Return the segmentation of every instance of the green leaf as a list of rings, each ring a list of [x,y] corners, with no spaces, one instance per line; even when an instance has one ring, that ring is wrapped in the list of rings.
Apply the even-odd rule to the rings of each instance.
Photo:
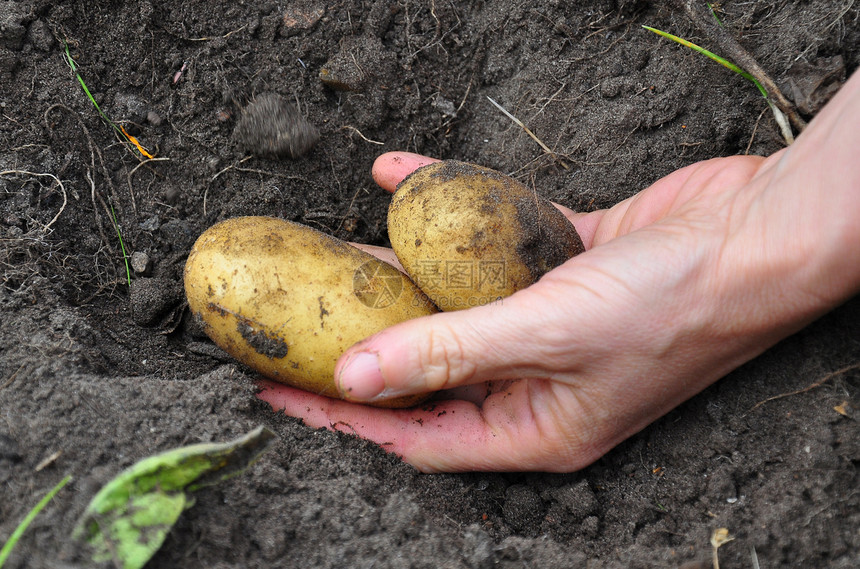
[[[87,542],[92,549],[91,558],[96,562],[112,561],[115,565],[124,569],[137,569],[142,567],[161,546],[167,534],[183,511],[193,505],[194,501],[190,492],[240,474],[262,454],[276,439],[275,434],[262,426],[237,439],[226,443],[205,443],[171,450],[142,460],[125,470],[104,486],[92,500],[72,533],[74,539]]]

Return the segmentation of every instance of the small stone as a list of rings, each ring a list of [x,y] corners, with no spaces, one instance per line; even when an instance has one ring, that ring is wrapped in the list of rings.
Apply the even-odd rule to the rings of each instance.
[[[737,498],[737,491],[733,476],[734,472],[731,467],[725,466],[711,473],[707,488],[707,495],[713,502],[726,501],[731,498]]]
[[[178,219],[173,219],[163,223],[159,229],[159,233],[163,240],[170,250],[177,251],[188,251],[198,236],[192,229],[190,225],[187,221]]]
[[[328,67],[325,67],[320,70],[319,75],[320,81],[328,87],[336,91],[359,91],[362,89],[364,76],[355,68],[346,68],[339,70],[334,70]]]
[[[152,267],[152,263],[149,255],[141,251],[136,251],[131,256],[130,261],[132,269],[139,275],[144,276],[150,272]]]
[[[148,123],[154,126],[159,126],[163,123],[163,119],[160,114],[152,110],[147,112],[146,118]]]
[[[160,226],[160,220],[158,216],[154,215],[140,223],[139,226],[142,230],[151,232],[158,230]]]
[[[295,35],[302,31],[310,30],[317,24],[324,14],[325,10],[324,6],[308,6],[294,5],[287,8],[282,17],[283,27],[281,31],[281,35],[288,37]]]
[[[457,113],[454,103],[440,95],[436,97],[432,105],[441,112],[443,116],[448,117],[456,117]]]
[[[221,159],[217,156],[210,156],[204,161],[205,167],[209,172],[214,173],[221,169]]]

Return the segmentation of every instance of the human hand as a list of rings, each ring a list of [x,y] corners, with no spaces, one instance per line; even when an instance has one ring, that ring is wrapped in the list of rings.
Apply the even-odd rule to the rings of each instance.
[[[588,465],[624,439],[860,290],[860,153],[860,73],[856,73],[792,146],[767,158],[740,156],[704,161],[676,171],[635,196],[609,209],[580,215],[560,207],[580,233],[587,251],[546,274],[539,282],[496,303],[457,312],[438,314],[398,324],[354,345],[339,359],[335,381],[349,402],[329,399],[266,381],[258,397],[315,427],[346,430],[377,442],[423,471],[506,470],[572,471]],[[374,166],[374,177],[387,191],[427,158],[403,153],[381,155]],[[357,402],[441,390],[441,400],[418,408],[392,410],[363,406]]]

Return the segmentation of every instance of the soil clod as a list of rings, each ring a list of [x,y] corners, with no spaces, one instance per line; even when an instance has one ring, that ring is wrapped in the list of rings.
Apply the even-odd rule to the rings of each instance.
[[[267,93],[259,96],[245,108],[234,132],[235,138],[246,152],[261,156],[266,156],[298,158],[310,150],[319,141],[320,135],[318,129],[300,115],[298,109],[279,94]]]

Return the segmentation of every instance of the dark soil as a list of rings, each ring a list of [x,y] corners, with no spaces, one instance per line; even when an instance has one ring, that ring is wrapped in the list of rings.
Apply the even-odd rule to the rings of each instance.
[[[860,363],[860,299],[855,299],[735,372],[577,474],[422,475],[374,445],[340,433],[312,430],[255,400],[254,375],[225,356],[188,323],[181,296],[182,266],[195,237],[218,220],[247,214],[283,216],[350,240],[385,245],[387,195],[375,187],[368,171],[381,151],[406,150],[483,164],[510,173],[548,198],[582,211],[610,206],[677,168],[701,159],[743,153],[769,154],[783,146],[778,130],[756,88],[717,64],[641,29],[648,24],[711,47],[706,35],[675,5],[637,0],[425,2],[377,0],[274,2],[129,0],[0,2],[0,414],[0,542],[6,539],[31,506],[67,473],[75,476],[27,531],[6,567],[69,567],[76,557],[69,530],[97,489],[125,467],[150,454],[199,441],[226,441],[263,423],[280,435],[278,444],[244,475],[201,491],[149,567],[453,568],[458,567],[708,567],[712,531],[723,526],[738,538],[720,549],[722,567],[752,567],[752,546],[763,568],[860,566],[859,371],[832,372]],[[860,4],[840,0],[721,2],[716,15],[809,118],[860,61]],[[298,118],[303,116],[320,131],[319,144],[297,158],[248,157],[232,135],[243,109],[264,93],[276,93],[300,115],[286,122],[302,136],[295,147],[303,152],[312,134]],[[159,161],[145,162],[101,119],[63,58],[65,43],[101,109],[142,143]],[[489,95],[526,123],[557,155],[552,157],[487,101]],[[132,265],[129,285],[114,216]],[[288,143],[271,151],[295,154]]]

